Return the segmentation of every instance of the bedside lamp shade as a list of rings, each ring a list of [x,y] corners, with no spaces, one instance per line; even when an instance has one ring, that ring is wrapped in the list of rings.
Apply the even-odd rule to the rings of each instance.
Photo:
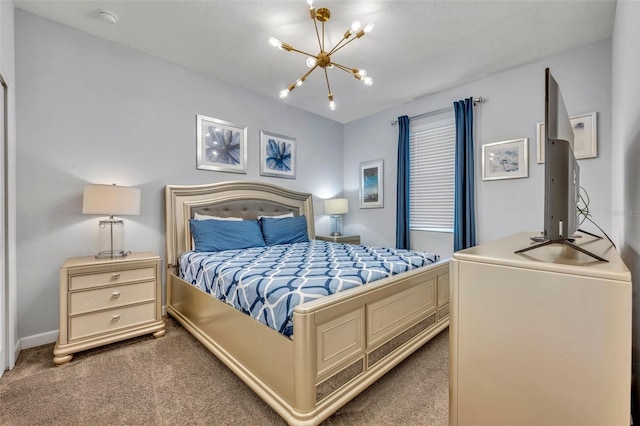
[[[324,201],[324,209],[326,214],[333,215],[345,214],[349,212],[348,205],[348,199],[344,198],[335,198],[333,199],[328,199]]]
[[[140,198],[141,192],[139,188],[119,186],[115,185],[86,185],[84,189],[83,204],[83,214],[131,215],[140,215]]]
[[[109,217],[99,221],[99,251],[95,258],[119,258],[127,255],[123,248],[124,238],[124,222],[120,219],[114,218],[114,215],[140,215],[140,198],[141,192],[139,188],[127,187],[112,185],[92,185],[85,185],[83,199],[83,214],[109,215]]]
[[[339,231],[339,225],[340,215],[345,214],[349,212],[348,203],[348,199],[344,198],[336,198],[324,200],[324,208],[325,214],[331,215],[332,219],[332,229],[331,236],[340,236],[341,234]]]

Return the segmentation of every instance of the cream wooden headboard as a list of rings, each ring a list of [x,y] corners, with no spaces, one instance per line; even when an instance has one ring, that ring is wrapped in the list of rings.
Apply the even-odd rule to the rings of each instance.
[[[191,248],[191,239],[189,223],[195,212],[225,217],[239,217],[245,219],[256,219],[258,215],[273,215],[291,212],[296,216],[306,215],[309,238],[315,238],[312,194],[293,191],[271,184],[247,181],[231,181],[218,183],[198,185],[169,185],[165,186],[167,268],[172,271],[178,264],[179,255]]]

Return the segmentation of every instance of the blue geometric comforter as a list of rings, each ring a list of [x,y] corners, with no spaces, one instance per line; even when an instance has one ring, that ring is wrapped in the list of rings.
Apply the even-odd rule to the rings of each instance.
[[[181,278],[287,336],[293,335],[292,315],[295,306],[328,295],[436,262],[439,255],[414,251],[343,244],[312,240],[308,242],[214,252],[185,252],[180,259],[180,274]]]

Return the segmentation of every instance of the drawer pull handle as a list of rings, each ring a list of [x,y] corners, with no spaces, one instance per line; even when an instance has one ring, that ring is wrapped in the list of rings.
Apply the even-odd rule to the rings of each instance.
[[[120,273],[115,273],[113,274],[111,279],[114,280],[118,280],[120,277]]]
[[[112,298],[114,299],[118,299],[120,296],[120,292],[117,291],[112,293]]]
[[[112,320],[112,321],[116,322],[120,320],[120,315],[118,314],[115,315],[113,315]]]

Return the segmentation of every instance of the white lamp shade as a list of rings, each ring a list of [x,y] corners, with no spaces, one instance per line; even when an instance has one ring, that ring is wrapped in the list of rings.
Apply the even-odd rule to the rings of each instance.
[[[344,198],[336,198],[324,200],[324,208],[325,214],[334,215],[341,214],[345,214],[349,212],[348,203],[348,199]]]
[[[140,200],[141,192],[139,188],[110,185],[96,185],[85,185],[83,199],[83,214],[129,215],[140,215]]]

